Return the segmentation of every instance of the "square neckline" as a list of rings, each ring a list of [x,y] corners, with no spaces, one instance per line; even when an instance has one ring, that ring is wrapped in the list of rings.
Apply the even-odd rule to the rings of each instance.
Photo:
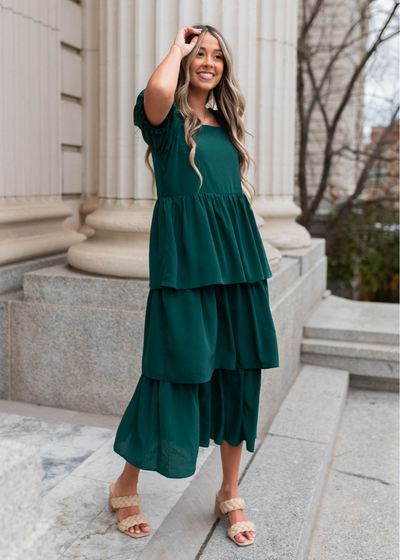
[[[201,125],[204,126],[212,128],[223,128],[221,125],[219,118],[218,111],[219,110],[209,107],[206,108],[210,111],[211,111],[214,116],[214,117],[219,124],[219,126],[203,124]]]

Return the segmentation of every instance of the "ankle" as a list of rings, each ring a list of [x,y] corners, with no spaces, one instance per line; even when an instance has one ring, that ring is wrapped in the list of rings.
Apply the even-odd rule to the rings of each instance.
[[[230,498],[234,498],[239,497],[238,485],[236,484],[226,484],[222,483],[220,490],[220,493],[224,495],[225,496],[229,496]]]
[[[115,486],[116,490],[117,493],[125,495],[133,495],[137,493],[137,481],[127,481],[119,477],[116,482]]]

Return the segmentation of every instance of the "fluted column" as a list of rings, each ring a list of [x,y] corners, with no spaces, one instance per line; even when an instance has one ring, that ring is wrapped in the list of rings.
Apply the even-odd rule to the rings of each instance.
[[[79,231],[90,237],[94,234],[94,230],[86,223],[85,217],[96,209],[98,202],[99,176],[99,94],[99,5],[98,0],[81,0],[83,33],[81,54],[82,58],[82,87],[83,109],[82,144],[82,193],[79,210],[84,222]]]
[[[258,57],[257,86],[257,112],[256,153],[257,169],[256,178],[258,195],[253,204],[254,210],[264,218],[264,224],[260,229],[262,238],[279,249],[298,248],[310,245],[311,241],[309,232],[294,220],[302,211],[293,201],[294,187],[295,114],[296,102],[297,0],[296,0],[258,0]]]
[[[0,0],[0,265],[65,251],[73,244],[81,241],[85,237],[64,227],[63,222],[73,211],[63,204],[61,197],[61,148],[59,118],[60,110],[60,49],[59,2],[51,0],[34,0],[27,2],[12,0]]]
[[[143,0],[132,1],[128,0],[100,0],[99,5],[99,86],[100,90],[99,121],[99,199],[97,209],[86,217],[86,224],[95,231],[89,239],[71,248],[68,252],[68,261],[74,267],[91,272],[127,277],[149,278],[149,236],[154,200],[151,190],[151,176],[144,164],[145,144],[133,124],[133,110],[136,95],[146,84],[156,64],[154,52],[156,42],[155,15],[151,5]],[[165,47],[163,55],[169,51]]]

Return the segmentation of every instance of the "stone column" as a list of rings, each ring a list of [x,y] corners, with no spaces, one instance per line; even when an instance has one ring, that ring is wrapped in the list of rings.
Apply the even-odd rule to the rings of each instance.
[[[144,163],[145,146],[139,130],[135,132],[133,121],[133,109],[138,91],[145,86],[155,66],[155,42],[154,24],[155,14],[150,5],[143,0],[133,2],[129,0],[100,0],[99,5],[99,85],[100,89],[99,126],[99,201],[96,210],[87,216],[86,223],[95,233],[87,240],[70,248],[67,261],[76,268],[95,273],[126,277],[149,278],[149,236],[154,200],[151,190],[151,176]]]
[[[99,173],[99,122],[100,118],[99,109],[99,7],[98,0],[81,0],[83,33],[82,34],[82,84],[83,112],[82,143],[82,193],[79,210],[84,222],[79,231],[85,234],[88,239],[95,232],[85,221],[86,216],[96,210],[98,203]]]
[[[61,202],[61,144],[59,120],[60,112],[60,50],[59,1],[43,0],[39,2],[17,2],[13,0],[0,0],[0,265],[65,251],[72,245],[84,239],[83,235],[65,228],[62,223],[73,211]]]
[[[260,228],[261,238],[281,250],[309,246],[311,241],[309,232],[294,220],[302,211],[293,201],[294,187],[295,114],[296,104],[297,4],[297,0],[258,0],[258,60],[257,83],[256,87],[257,95],[256,161],[257,165],[256,179],[258,195],[253,204],[253,208],[264,220],[264,225]]]

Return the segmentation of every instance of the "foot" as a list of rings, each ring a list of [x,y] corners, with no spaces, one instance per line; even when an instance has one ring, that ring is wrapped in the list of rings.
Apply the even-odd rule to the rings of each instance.
[[[119,508],[116,513],[118,522],[132,515],[140,514],[140,506],[131,506],[133,507]],[[118,479],[116,483],[114,488],[115,496],[118,497],[122,496],[133,495],[137,493],[137,487],[124,487],[120,484]],[[146,523],[140,523],[142,524],[132,526],[127,529],[131,532],[140,533],[140,531],[146,532],[150,531],[150,526]]]
[[[229,521],[229,525],[242,521],[249,521],[245,514],[243,510],[237,510],[228,513]],[[238,491],[232,492],[224,492],[221,488],[218,492],[218,499],[220,503],[223,501],[234,498],[239,498],[239,494]],[[234,538],[239,542],[243,543],[246,539],[245,537],[250,540],[254,540],[255,533],[252,531],[246,531],[237,534]]]

